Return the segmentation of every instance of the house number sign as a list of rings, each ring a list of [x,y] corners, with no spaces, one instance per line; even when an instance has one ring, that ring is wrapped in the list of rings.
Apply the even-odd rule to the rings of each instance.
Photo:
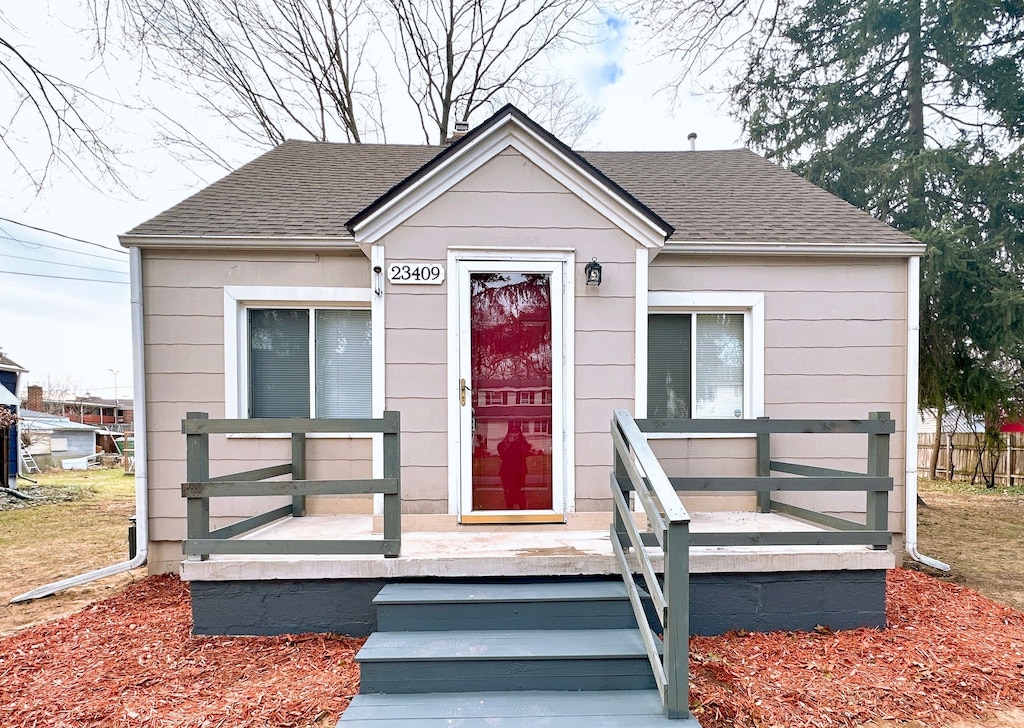
[[[389,264],[387,270],[388,282],[395,284],[425,284],[438,285],[444,283],[444,267],[436,263],[413,263]]]

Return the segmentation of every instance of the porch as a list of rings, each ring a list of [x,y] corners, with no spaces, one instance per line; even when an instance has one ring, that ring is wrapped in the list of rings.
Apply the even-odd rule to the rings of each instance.
[[[196,412],[182,423],[187,439],[189,481],[181,486],[188,503],[188,530],[181,576],[192,583],[194,631],[199,634],[265,634],[322,631],[373,635],[358,659],[383,662],[378,693],[543,690],[549,677],[558,690],[602,691],[657,687],[667,717],[688,719],[686,658],[689,635],[729,631],[884,626],[885,571],[895,565],[888,526],[889,438],[895,425],[885,412],[861,421],[761,420],[637,420],[617,409],[612,420],[613,467],[610,476],[613,512],[569,514],[564,524],[462,525],[452,516],[414,516],[401,514],[400,419],[396,412],[377,420],[211,420]],[[652,431],[671,438],[696,433],[753,434],[756,438],[756,475],[741,477],[669,477],[647,440]],[[351,480],[306,480],[305,434],[326,430],[381,433],[384,439],[383,478]],[[291,432],[292,462],[211,479],[209,436],[237,432]],[[866,473],[772,460],[772,435],[866,435]],[[291,496],[291,504],[211,531],[210,498],[255,495]],[[864,523],[774,499],[778,492],[864,492]],[[632,630],[610,628],[599,610],[568,630],[548,624],[578,621],[556,603],[574,603],[615,584],[617,604],[635,619]],[[305,498],[312,494],[382,494],[382,515],[306,516]],[[412,627],[388,637],[379,621],[384,593],[411,589],[412,624],[426,611],[436,611],[431,627]],[[679,492],[754,492],[755,510],[688,514]],[[468,613],[480,624],[496,614],[517,629],[456,631],[459,615]],[[602,654],[592,649],[593,640],[626,640]],[[634,677],[619,682],[608,676],[621,668]],[[526,593],[530,595],[529,619],[519,617]],[[493,604],[479,595],[497,590],[504,595]],[[450,631],[446,639],[428,635],[432,629]],[[503,678],[505,669],[530,677]],[[435,585],[422,600],[423,582]]]

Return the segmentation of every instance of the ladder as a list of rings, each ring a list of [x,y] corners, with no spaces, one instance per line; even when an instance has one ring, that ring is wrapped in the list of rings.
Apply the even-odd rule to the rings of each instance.
[[[30,453],[21,445],[19,449],[21,472],[24,475],[41,472],[40,468]]]

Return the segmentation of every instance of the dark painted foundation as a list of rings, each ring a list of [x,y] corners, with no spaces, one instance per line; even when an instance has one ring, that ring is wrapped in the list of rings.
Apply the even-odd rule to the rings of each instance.
[[[822,624],[833,630],[885,626],[885,570],[728,574],[693,574],[690,579],[690,632],[696,635],[717,635],[733,630],[762,631],[784,630],[809,631]],[[206,635],[269,635],[314,632],[367,636],[376,630],[376,613],[371,601],[386,583],[385,579],[353,580],[191,581],[193,634]]]

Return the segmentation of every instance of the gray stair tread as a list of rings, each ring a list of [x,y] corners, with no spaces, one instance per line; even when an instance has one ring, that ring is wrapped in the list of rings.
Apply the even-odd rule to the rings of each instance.
[[[400,726],[459,726],[465,728],[496,726],[504,728],[532,728],[536,726],[553,726],[598,728],[672,726],[676,728],[701,728],[695,719],[670,721],[664,715],[657,690],[635,691],[551,692],[544,691],[509,692],[490,692],[396,695],[357,695],[339,721],[338,728],[396,728]]]
[[[407,661],[470,659],[474,660],[529,659],[605,658],[646,656],[643,640],[638,629],[598,629],[594,630],[535,630],[423,632],[378,632],[371,635],[357,655],[357,661],[363,663],[400,660]]]
[[[536,584],[500,584],[448,583],[433,584],[425,583],[388,583],[373,600],[373,604],[413,604],[426,601],[447,603],[470,602],[546,602],[577,601],[581,599],[626,599],[626,585],[619,581],[581,581],[577,582],[547,582]]]

